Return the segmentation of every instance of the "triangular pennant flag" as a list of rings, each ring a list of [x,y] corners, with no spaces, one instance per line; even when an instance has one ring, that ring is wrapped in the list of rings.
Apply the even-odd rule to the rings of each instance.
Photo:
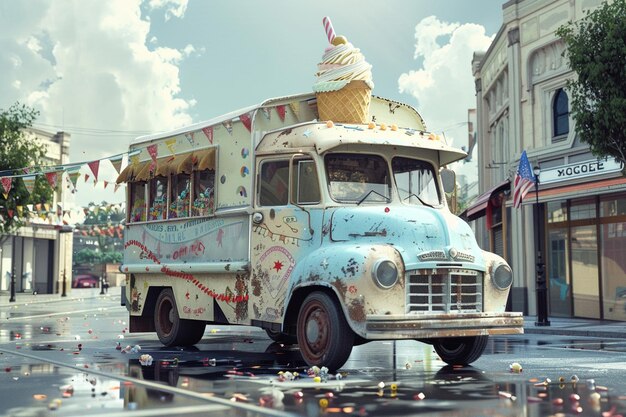
[[[35,175],[31,175],[23,177],[22,178],[23,182],[29,194],[32,194],[35,185],[36,177]]]
[[[298,101],[294,101],[289,103],[290,108],[298,120],[299,120],[300,114],[300,102]]]
[[[33,205],[31,204],[27,204],[27,206],[26,206],[28,210],[28,211],[32,212],[33,210]]]
[[[48,203],[44,203],[43,205],[45,212],[49,212],[49,209],[50,207]]]
[[[86,173],[84,175],[84,181],[87,182],[90,177],[90,175]]]
[[[209,127],[204,127],[202,130],[205,135],[209,141],[210,144],[213,144],[213,126],[207,126]]]
[[[29,174],[31,169],[29,168],[24,168],[22,169],[25,174]]]
[[[171,152],[169,153],[175,154],[175,149],[176,139],[172,138],[165,141],[165,144],[168,149]]]
[[[195,132],[189,132],[184,134],[185,137],[192,146],[195,146],[194,133]]]
[[[232,121],[230,119],[229,121],[225,121],[222,123],[223,125],[226,129],[230,135],[232,135],[233,129]]]
[[[8,200],[8,193],[2,193],[3,196],[5,200]]]
[[[93,161],[88,163],[88,165],[91,170],[93,174],[95,179],[97,180],[98,176],[99,166],[100,162],[99,160],[97,161]]]
[[[117,190],[121,187],[121,184],[117,184],[117,182],[114,186],[114,193],[118,191]]]
[[[106,189],[109,183],[109,182],[105,180],[103,181],[104,183],[104,189]]]
[[[68,175],[69,179],[72,184],[74,189],[76,189],[77,183],[77,181],[80,176],[80,167],[72,167],[67,170]]]
[[[6,194],[7,196],[12,187],[12,177],[2,177],[1,176],[0,181],[3,187],[5,196]]]
[[[264,107],[261,109],[265,117],[269,120],[271,119],[271,109],[269,108]]]
[[[285,105],[278,105],[277,107],[276,105],[276,110],[282,122],[283,121],[285,120],[286,109]]]
[[[239,116],[239,117],[242,123],[246,128],[249,131],[251,131],[251,124],[252,122],[251,117],[251,113],[246,113]]]
[[[118,175],[121,171],[121,167],[123,159],[123,155],[119,155],[117,156],[116,156],[109,158],[109,160],[115,169]]]
[[[41,211],[41,207],[42,207],[41,203],[39,203],[35,205],[36,211],[39,212]]]
[[[130,156],[130,158],[131,164],[135,165],[139,163],[139,154],[137,154]]]
[[[60,173],[54,172],[48,172],[46,173],[45,174],[46,178],[51,188],[56,188],[58,180],[58,174]]]
[[[8,209],[8,212],[9,218],[13,218],[14,212],[14,210],[10,209]]]
[[[19,217],[23,217],[23,206],[19,205],[21,206],[16,206],[16,207],[18,214]]]
[[[153,144],[148,146],[147,149],[152,161],[150,165],[150,172],[153,173],[157,170],[156,169],[157,163],[156,162],[158,154],[158,149],[157,144]]]

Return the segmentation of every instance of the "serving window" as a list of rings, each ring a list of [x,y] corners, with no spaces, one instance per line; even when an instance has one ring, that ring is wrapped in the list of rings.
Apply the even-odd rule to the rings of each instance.
[[[165,219],[167,208],[167,200],[168,178],[159,176],[150,180],[150,190],[149,194],[150,202],[148,209],[148,220],[160,220]]]

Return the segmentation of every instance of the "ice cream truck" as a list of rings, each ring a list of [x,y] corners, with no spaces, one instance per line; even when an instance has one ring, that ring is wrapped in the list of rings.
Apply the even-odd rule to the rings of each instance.
[[[447,165],[465,157],[465,152],[448,145],[442,137],[428,132],[419,113],[409,105],[373,96],[367,108],[367,123],[340,122],[320,119],[317,96],[313,93],[274,99],[198,124],[165,133],[139,137],[130,144],[131,161],[117,179],[127,184],[127,216],[124,259],[121,269],[127,275],[124,288],[130,332],[155,332],[166,346],[194,345],[202,339],[206,324],[252,325],[265,329],[270,338],[283,343],[297,343],[306,363],[338,370],[347,360],[353,346],[374,340],[414,339],[432,345],[443,361],[452,364],[468,364],[482,356],[489,335],[523,333],[522,314],[504,311],[513,277],[511,269],[503,258],[480,249],[470,227],[448,209],[441,174]]]

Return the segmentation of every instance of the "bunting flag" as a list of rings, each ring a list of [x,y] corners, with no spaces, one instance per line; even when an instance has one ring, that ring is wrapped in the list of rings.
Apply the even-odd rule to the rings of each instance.
[[[68,176],[70,181],[73,186],[74,190],[76,190],[77,185],[77,181],[80,175],[80,168],[81,167],[77,166],[75,167],[71,167],[71,168],[67,170]]]
[[[213,144],[213,126],[209,126],[202,129],[203,132],[207,138],[210,144]]]
[[[135,165],[139,163],[139,154],[137,154],[130,156],[130,158],[131,164]]]
[[[24,173],[25,174],[29,174],[31,170],[31,168],[24,168],[22,169]]]
[[[105,180],[103,181],[104,183],[104,189],[106,189],[109,183],[109,182]]]
[[[188,141],[192,147],[195,147],[194,132],[191,132],[183,134]]]
[[[88,165],[91,170],[93,174],[95,179],[97,180],[98,176],[99,166],[100,162],[99,160],[97,161],[93,161],[88,163]]]
[[[267,120],[271,120],[271,109],[269,108],[263,107],[261,109],[264,115],[267,119]]]
[[[39,203],[35,205],[35,208],[38,213],[41,212],[41,207],[42,207],[41,203]]]
[[[251,117],[251,113],[246,113],[239,116],[239,117],[242,123],[246,128],[247,130],[251,132],[251,125],[252,121]]]
[[[171,154],[175,154],[175,149],[176,139],[172,138],[165,141],[165,144]]]
[[[8,196],[10,189],[11,191],[12,185],[12,177],[0,177],[0,181],[2,184],[5,196]]]
[[[87,182],[90,177],[90,175],[86,173],[84,175],[84,182]]]
[[[121,171],[121,167],[123,159],[123,155],[119,155],[109,158],[109,160],[115,169],[118,175]]]
[[[29,194],[32,194],[35,184],[36,179],[36,175],[28,175],[30,176],[22,177],[22,180]]]
[[[114,193],[118,191],[117,190],[121,187],[121,184],[116,184],[118,183],[114,184]]]
[[[58,179],[58,175],[61,174],[62,176],[62,173],[58,172],[46,172],[45,175],[47,180],[49,184],[53,189],[57,187]]]
[[[19,205],[20,206],[16,206],[17,212],[19,217],[23,217],[23,206]]]
[[[49,212],[50,206],[48,203],[44,203],[43,206],[46,212]]]
[[[9,218],[13,218],[14,212],[14,210],[10,209],[8,209],[8,212]]]
[[[298,101],[294,101],[289,103],[290,108],[298,120],[299,120],[300,114],[300,102]]]
[[[157,160],[158,153],[158,149],[157,144],[152,144],[147,147],[148,152],[152,160],[151,164],[150,165],[150,172],[153,173],[155,172],[157,164],[156,160]]]
[[[31,204],[27,204],[27,206],[26,206],[29,212],[32,212],[33,211],[33,207],[35,207]]]
[[[283,121],[284,123],[286,113],[286,109],[285,105],[278,105],[277,107],[276,105],[276,110],[282,122]]]
[[[222,123],[223,125],[226,129],[230,135],[232,135],[233,129],[232,120],[228,120],[230,121],[225,121]]]

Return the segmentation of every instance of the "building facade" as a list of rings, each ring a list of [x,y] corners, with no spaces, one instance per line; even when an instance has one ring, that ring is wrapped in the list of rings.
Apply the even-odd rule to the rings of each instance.
[[[467,218],[473,222],[479,241],[483,246],[505,257],[514,268],[515,278],[510,303],[511,309],[533,315],[537,313],[536,283],[538,251],[543,259],[548,289],[548,315],[555,317],[583,317],[626,321],[626,257],[620,255],[626,251],[626,179],[621,173],[621,165],[612,160],[598,160],[575,133],[566,82],[575,76],[563,56],[564,44],[553,32],[563,24],[580,19],[601,4],[603,0],[510,0],[503,5],[503,24],[488,51],[475,54],[472,64],[476,88],[479,197],[466,211]],[[513,185],[521,153],[525,150],[532,166],[539,168],[538,185],[527,194],[520,208],[513,208]]]
[[[72,228],[62,224],[57,207],[63,207],[65,187],[60,181],[53,194],[53,201],[45,204],[49,210],[42,210],[41,214],[25,219],[26,224],[13,235],[0,236],[0,290],[9,292],[13,273],[15,275],[15,292],[62,293],[65,280],[66,291],[70,291],[72,275]],[[49,165],[61,165],[69,162],[70,135],[64,132],[50,133],[36,129],[30,129],[24,133],[31,139],[46,146],[47,153],[45,163]]]

